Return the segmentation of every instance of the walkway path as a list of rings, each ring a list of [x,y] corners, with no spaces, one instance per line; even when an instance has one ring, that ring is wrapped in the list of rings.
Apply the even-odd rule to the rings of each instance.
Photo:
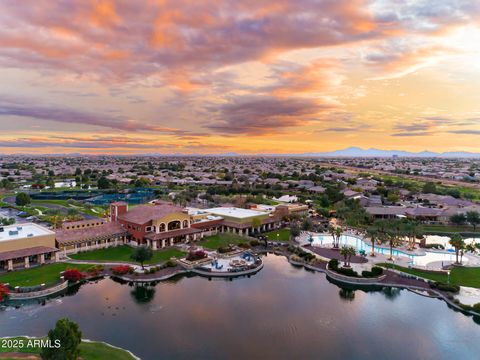
[[[340,253],[340,249],[325,248],[314,246],[308,245],[306,245],[303,247],[313,252],[318,255],[331,259],[336,259],[343,262],[344,258]],[[364,257],[355,255],[351,257],[350,261],[352,262],[350,263],[367,263],[368,259]]]

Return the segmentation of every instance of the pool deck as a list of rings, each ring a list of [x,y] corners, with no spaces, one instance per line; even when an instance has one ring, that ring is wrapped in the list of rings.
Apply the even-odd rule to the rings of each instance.
[[[323,247],[313,246],[309,244],[304,246],[303,247],[313,252],[318,255],[331,259],[336,259],[340,261],[344,261],[344,257],[340,254],[340,249],[327,248]],[[359,264],[363,263],[367,263],[370,261],[365,257],[364,257],[356,255],[351,257],[350,262],[353,263]]]

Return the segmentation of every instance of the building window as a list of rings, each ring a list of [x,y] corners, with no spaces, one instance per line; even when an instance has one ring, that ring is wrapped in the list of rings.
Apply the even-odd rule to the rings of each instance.
[[[183,223],[183,228],[188,228],[188,220],[184,220]]]
[[[164,223],[161,223],[159,226],[159,232],[165,232],[166,228]]]
[[[176,220],[174,221],[172,221],[168,223],[168,231],[170,231],[180,229],[181,225],[180,221]]]

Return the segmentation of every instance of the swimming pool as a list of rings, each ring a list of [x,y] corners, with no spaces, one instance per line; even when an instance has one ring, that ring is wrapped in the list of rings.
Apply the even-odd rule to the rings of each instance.
[[[412,255],[397,249],[393,249],[392,253],[394,257],[405,257],[410,259],[409,265],[422,266],[426,267],[429,263],[436,262],[443,262],[446,264],[455,262],[455,252],[437,252],[425,251],[426,255]],[[370,243],[364,241],[360,238],[352,235],[342,235],[340,238],[340,247],[345,246],[353,246],[358,251],[364,250],[368,254],[371,252],[372,248]],[[333,244],[333,239],[331,235],[315,235],[313,239],[312,245],[323,246],[330,244]],[[390,248],[383,246],[375,246],[375,253],[390,256]],[[464,257],[462,261],[467,263],[468,259]]]

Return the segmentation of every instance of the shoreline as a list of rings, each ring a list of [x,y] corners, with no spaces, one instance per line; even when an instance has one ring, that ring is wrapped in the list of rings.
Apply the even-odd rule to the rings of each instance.
[[[380,282],[368,277],[368,281],[354,281],[349,281],[348,277],[334,275],[326,268],[327,262],[325,258],[316,254],[323,266],[317,266],[303,262],[295,261],[290,258],[292,254],[287,253],[285,249],[279,250],[271,246],[266,249],[262,248],[255,251],[258,254],[266,254],[270,253],[279,256],[283,256],[293,266],[302,267],[307,270],[325,273],[327,278],[348,286],[363,287],[374,286],[403,288],[411,291],[418,295],[425,296],[417,291],[428,291],[436,294],[436,298],[442,299],[450,306],[468,316],[480,316],[480,313],[470,310],[462,308],[461,304],[457,304],[440,291],[427,287],[417,286],[413,284],[407,284],[399,282]],[[189,274],[189,273],[206,278],[231,278],[254,275],[263,269],[263,263],[258,267],[244,272],[219,274],[203,272],[198,270],[181,268],[162,276],[154,277],[147,277],[140,275],[132,277],[125,275],[115,275],[107,271],[103,273],[85,280],[88,281],[98,278],[106,278],[119,279],[126,282],[131,282],[141,284],[153,283],[167,280],[179,275]],[[408,279],[429,284],[430,280],[425,279],[410,275],[397,270],[395,272],[388,269],[386,274],[408,275]],[[52,298],[66,289],[40,297],[14,298],[12,302],[23,301],[31,299],[36,300]],[[68,284],[67,289],[72,286],[82,285],[82,283]],[[10,298],[3,306],[11,306],[7,303],[12,301]],[[386,275],[381,279],[386,281]],[[314,253],[311,250],[305,249],[306,251]],[[152,274],[146,275],[151,276]]]

